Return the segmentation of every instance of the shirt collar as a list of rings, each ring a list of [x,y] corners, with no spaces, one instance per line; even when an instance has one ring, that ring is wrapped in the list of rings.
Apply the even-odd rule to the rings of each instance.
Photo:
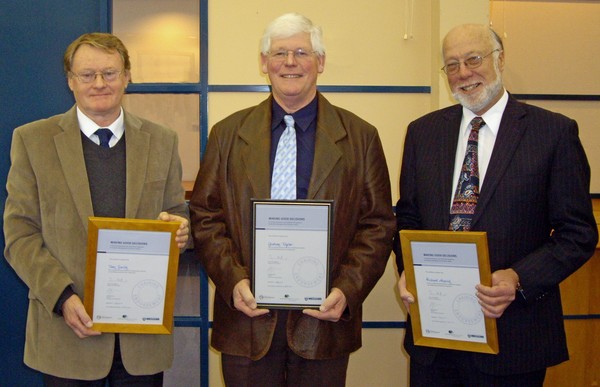
[[[96,123],[82,112],[78,106],[77,109],[77,116],[80,129],[89,139],[99,127]],[[104,127],[110,129],[117,140],[120,140],[124,133],[125,128],[124,125],[124,113],[122,107],[121,108],[120,113],[117,119],[113,123],[108,126]]]
[[[508,102],[508,92],[503,88],[503,95],[492,107],[481,116],[487,126],[495,136],[497,135],[502,117],[504,111]],[[477,116],[477,115],[467,108],[463,107],[463,113],[461,127],[463,130],[463,135],[468,135],[469,131],[469,124],[473,118]]]
[[[317,104],[318,99],[316,96],[309,104],[292,114],[295,122],[295,128],[304,131],[308,129],[312,122],[316,119],[318,103]],[[274,130],[280,125],[283,120],[284,116],[288,114],[273,98],[272,115],[272,122],[271,129]]]

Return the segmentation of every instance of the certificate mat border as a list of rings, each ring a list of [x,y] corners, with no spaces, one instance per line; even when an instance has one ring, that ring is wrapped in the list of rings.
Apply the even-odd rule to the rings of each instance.
[[[171,232],[167,277],[165,289],[165,300],[162,324],[134,324],[112,323],[94,323],[92,329],[97,331],[111,333],[167,334],[172,334],[174,317],[173,318],[179,256],[179,249],[175,240],[176,233],[180,225],[179,222],[155,220],[97,217],[88,217],[88,234],[87,257],[84,294],[84,305],[87,313],[93,317],[93,311],[95,288],[97,253],[99,231],[103,229],[150,231]]]
[[[418,345],[457,350],[495,354],[499,354],[499,347],[497,335],[496,319],[484,317],[487,343],[478,343],[466,341],[426,337],[422,336],[421,321],[419,307],[419,296],[417,292],[416,279],[413,262],[411,242],[471,243],[476,245],[479,269],[480,283],[491,287],[492,281],[486,232],[468,231],[470,232],[415,230],[400,230],[400,238],[407,290],[411,292],[415,297],[414,307],[410,307],[410,312],[414,343]]]
[[[330,290],[331,264],[331,253],[332,245],[331,240],[333,233],[333,200],[286,200],[264,199],[251,199],[252,223],[252,248],[251,273],[251,291],[255,295],[255,271],[254,271],[256,256],[255,252],[256,242],[256,205],[280,205],[313,206],[322,206],[327,207],[328,211],[327,249],[326,266],[326,281],[325,285],[326,293],[323,300],[327,297]],[[275,309],[286,309],[290,310],[307,309],[318,309],[321,304],[301,304],[291,303],[287,304],[279,303],[262,303],[257,301],[258,307],[269,307]]]

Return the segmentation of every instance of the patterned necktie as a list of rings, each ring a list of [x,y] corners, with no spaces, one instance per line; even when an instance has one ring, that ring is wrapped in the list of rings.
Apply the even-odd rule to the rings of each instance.
[[[111,130],[106,128],[101,128],[94,132],[99,138],[100,142],[100,146],[104,147],[105,148],[109,148],[109,142],[113,134]]]
[[[485,123],[481,117],[475,117],[471,122],[471,129],[468,140],[465,156],[461,170],[450,213],[450,219],[449,230],[454,231],[469,231],[479,195],[479,180],[478,157],[478,138],[479,130]]]
[[[294,118],[290,115],[285,115],[284,118],[286,128],[281,137],[278,144],[275,157],[271,186],[271,199],[296,200],[296,160],[297,156],[296,137],[296,132],[294,126]]]

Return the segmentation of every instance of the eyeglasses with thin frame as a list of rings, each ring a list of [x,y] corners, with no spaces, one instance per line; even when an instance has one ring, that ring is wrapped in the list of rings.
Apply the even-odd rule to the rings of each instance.
[[[90,83],[95,81],[97,76],[100,75],[105,82],[112,82],[116,80],[123,71],[123,70],[108,69],[101,72],[83,72],[78,74],[71,72],[71,74],[75,77],[82,83]]]
[[[317,51],[310,51],[300,48],[299,48],[295,50],[281,50],[271,51],[267,52],[268,57],[272,60],[277,62],[281,62],[286,61],[290,53],[294,56],[295,60],[300,61],[306,60],[313,54]]]
[[[483,56],[473,56],[468,58],[462,62],[454,62],[446,64],[446,65],[440,69],[448,75],[452,75],[458,72],[460,68],[461,63],[463,63],[467,69],[474,69],[479,67],[482,63],[485,58],[491,55],[495,52],[501,52],[501,49],[495,49],[488,54]]]

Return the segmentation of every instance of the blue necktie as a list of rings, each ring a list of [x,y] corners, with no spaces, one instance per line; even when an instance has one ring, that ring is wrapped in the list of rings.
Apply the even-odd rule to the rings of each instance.
[[[296,134],[294,126],[294,119],[290,114],[284,117],[286,128],[279,141],[276,152],[271,183],[271,199],[296,200],[296,161],[297,157]]]
[[[481,117],[475,117],[471,122],[471,129],[468,140],[467,147],[450,213],[450,219],[449,230],[454,231],[469,231],[479,195],[479,180],[478,157],[478,136],[479,130],[485,123]]]
[[[109,148],[109,142],[113,134],[111,130],[106,128],[99,128],[95,133],[99,138],[100,142],[100,146],[104,147],[105,148]]]

